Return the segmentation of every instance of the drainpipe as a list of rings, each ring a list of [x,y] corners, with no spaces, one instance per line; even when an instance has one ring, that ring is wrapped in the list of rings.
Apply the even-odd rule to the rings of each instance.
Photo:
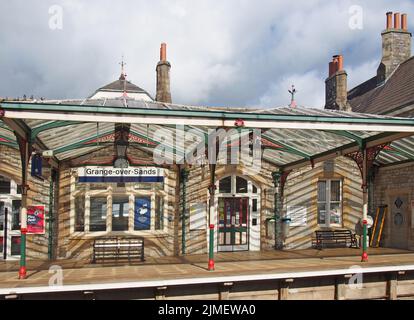
[[[178,256],[180,254],[179,233],[180,211],[180,206],[181,184],[181,164],[177,164],[176,167],[176,183],[175,188],[174,209],[174,255]]]
[[[182,192],[182,210],[181,214],[182,224],[182,254],[185,255],[186,253],[186,186],[187,188],[186,182],[188,181],[189,171],[188,169],[184,168],[181,171]]]
[[[361,262],[367,262],[368,260],[367,245],[367,227],[368,205],[368,198],[367,177],[367,151],[366,147],[364,147],[362,152],[363,156],[362,179],[363,203],[363,242],[362,247],[363,251],[362,253]]]
[[[375,212],[374,203],[374,187],[375,169],[372,165],[368,171],[367,177],[368,189],[368,213],[372,213]],[[372,229],[369,230],[367,231],[369,236],[371,236],[371,234],[370,230],[372,231]]]

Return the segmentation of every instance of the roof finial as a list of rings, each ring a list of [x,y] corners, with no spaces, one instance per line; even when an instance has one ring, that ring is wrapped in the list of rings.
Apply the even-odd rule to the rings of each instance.
[[[121,65],[121,74],[119,79],[121,80],[125,80],[126,79],[126,75],[125,72],[124,67],[126,64],[124,61],[124,57],[122,54],[122,60],[119,64]]]
[[[295,95],[297,91],[295,88],[295,87],[292,83],[291,90],[288,90],[291,95],[291,102],[289,106],[292,108],[295,108],[296,106]]]

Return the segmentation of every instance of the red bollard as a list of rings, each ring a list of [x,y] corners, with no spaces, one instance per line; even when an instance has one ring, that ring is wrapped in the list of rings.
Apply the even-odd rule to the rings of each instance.
[[[210,224],[209,229],[210,227],[210,232],[209,237],[210,235],[209,242],[209,256],[208,267],[208,271],[213,271],[215,267],[214,264],[214,224]]]

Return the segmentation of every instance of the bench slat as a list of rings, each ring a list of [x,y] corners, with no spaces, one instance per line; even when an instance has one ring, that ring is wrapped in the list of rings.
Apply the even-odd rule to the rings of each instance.
[[[112,237],[106,238],[95,239],[93,243],[93,258],[92,262],[94,263],[98,260],[113,259],[127,259],[129,260],[138,258],[142,261],[144,261],[144,238],[140,237],[130,238],[117,238]]]
[[[316,248],[321,248],[325,245],[337,245],[341,244],[341,245],[345,244],[346,245],[350,244],[350,247],[356,246],[356,239],[355,235],[349,230],[318,230],[314,232],[316,236],[315,243]]]

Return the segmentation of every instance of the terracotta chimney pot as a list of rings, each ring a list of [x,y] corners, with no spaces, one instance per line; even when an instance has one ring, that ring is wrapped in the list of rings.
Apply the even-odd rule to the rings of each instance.
[[[387,19],[386,17],[387,20],[386,25],[386,29],[391,29],[392,27],[392,17],[393,13],[391,12],[387,12],[386,15]]]
[[[394,28],[396,29],[400,29],[400,13],[395,13],[394,16]]]
[[[407,14],[402,14],[401,19],[401,26],[404,31],[407,31],[408,27],[407,18]]]
[[[166,61],[166,43],[162,43],[161,45],[160,52],[160,61]]]

